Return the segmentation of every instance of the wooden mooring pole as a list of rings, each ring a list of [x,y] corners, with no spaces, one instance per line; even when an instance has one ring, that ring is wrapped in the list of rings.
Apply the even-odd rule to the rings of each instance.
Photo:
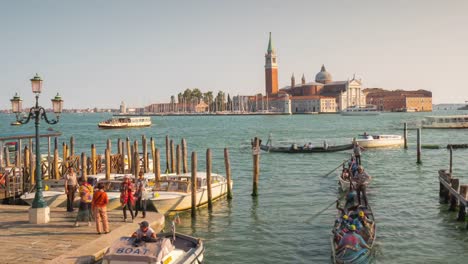
[[[212,163],[212,159],[211,150],[209,149],[207,149],[206,154],[206,177],[208,201],[208,209],[211,210],[212,210],[212,198],[211,179]]]
[[[453,148],[450,144],[449,152],[450,151],[449,169],[449,172],[452,176],[453,170]]]
[[[110,150],[111,149],[107,148],[105,150],[105,174],[106,180],[110,180],[111,165],[110,156]]]
[[[133,156],[133,154],[131,150],[131,143],[129,137],[126,138],[126,142],[127,160],[127,172],[132,172],[133,160],[132,154]]]
[[[170,162],[169,164],[170,157],[169,136],[166,135],[165,141],[166,149],[166,172],[170,172]]]
[[[86,182],[87,180],[87,158],[85,153],[83,151],[81,154],[81,173],[82,177]]]
[[[260,169],[259,161],[260,159],[259,141],[257,137],[256,136],[253,142],[253,151],[252,149],[253,157],[253,190],[251,195],[255,197],[258,196],[258,185]]]
[[[92,175],[96,175],[97,174],[97,170],[96,165],[97,165],[96,158],[96,148],[94,144],[91,144],[91,171]]]
[[[170,157],[171,170],[170,168],[171,173],[175,173],[176,169],[175,161],[176,157],[175,159],[176,154],[175,151],[174,144],[173,140],[170,140],[170,151],[171,159]]]
[[[459,207],[459,211],[457,221],[465,221],[466,217],[466,206],[462,203],[460,203]],[[466,200],[467,199],[468,185],[461,185],[460,188],[460,196]],[[468,225],[467,226],[468,228]]]
[[[191,215],[194,219],[196,216],[196,210],[197,190],[197,156],[196,152],[192,152],[191,161]]]
[[[176,174],[179,175],[181,174],[181,150],[180,145],[177,145],[176,148]]]
[[[142,142],[143,160],[144,164],[143,169],[144,173],[147,173],[149,170],[148,160],[148,156],[147,141],[146,136],[143,135],[142,138]]]
[[[183,173],[187,173],[188,171],[187,153],[187,146],[185,138],[182,138],[181,142],[182,154],[182,159]]]
[[[404,138],[404,149],[408,149],[407,142],[407,124],[405,121],[404,126],[404,136],[403,134]]]
[[[454,195],[450,195],[450,204],[449,211],[456,211],[456,209],[458,205],[458,198]],[[451,187],[457,192],[459,192],[459,179],[457,178],[452,178],[451,181]]]
[[[421,128],[418,128],[417,131],[417,164],[422,164],[421,157]]]
[[[227,188],[227,198],[228,200],[232,199],[231,182],[231,172],[229,156],[229,152],[227,148],[224,148],[224,157],[226,174]]]

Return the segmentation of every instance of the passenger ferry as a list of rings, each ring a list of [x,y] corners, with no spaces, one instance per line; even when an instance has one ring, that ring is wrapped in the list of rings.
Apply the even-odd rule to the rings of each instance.
[[[99,123],[98,126],[100,128],[110,129],[115,128],[128,128],[143,127],[147,127],[151,126],[152,122],[150,117],[143,117],[140,116],[136,117],[115,117]]]
[[[425,128],[445,129],[464,128],[468,128],[468,115],[454,115],[452,116],[433,116],[425,117],[423,121],[422,122],[422,127]]]
[[[375,105],[367,105],[365,106],[352,106],[347,108],[342,111],[341,110],[341,115],[346,116],[364,116],[379,115],[380,113]]]

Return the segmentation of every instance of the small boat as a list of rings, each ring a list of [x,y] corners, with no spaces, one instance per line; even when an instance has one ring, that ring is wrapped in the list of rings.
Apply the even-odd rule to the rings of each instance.
[[[423,121],[422,122],[422,128],[444,129],[455,129],[468,128],[468,115],[455,115],[451,116],[433,116],[425,117]]]
[[[135,238],[129,237],[122,237],[111,245],[107,250],[103,258],[102,264],[112,264],[116,263],[120,264],[129,263],[153,263],[176,264],[181,264],[202,263],[204,256],[204,245],[200,239],[179,233],[159,233],[157,235],[158,239],[154,242],[144,242],[135,246]]]
[[[115,117],[99,123],[97,127],[107,129],[126,128],[148,127],[152,124],[150,117],[145,117],[139,116],[137,117]]]
[[[375,105],[367,105],[365,106],[352,106],[347,108],[342,111],[341,110],[341,115],[346,116],[372,116],[379,115],[380,113]]]
[[[269,152],[295,153],[322,153],[335,152],[340,151],[349,150],[353,148],[353,144],[338,145],[330,146],[306,147],[308,146],[298,146],[297,144],[293,144],[290,146],[284,146],[276,147],[269,145],[260,145],[260,149]]]
[[[13,126],[18,126],[22,125],[22,123],[18,121],[13,121],[15,122],[11,122],[10,125]]]
[[[365,215],[368,219],[372,221],[370,228],[370,233],[361,231],[357,233],[359,233],[370,248],[370,249],[365,248],[357,249],[345,247],[337,253],[337,249],[339,242],[340,238],[336,235],[340,233],[340,223],[336,221],[332,230],[331,243],[332,252],[331,253],[332,263],[341,264],[353,264],[370,263],[372,256],[372,249],[375,241],[376,235],[376,228],[374,216],[370,206],[360,206],[355,210],[351,211],[345,210],[346,214],[351,218],[354,219],[358,217],[358,212],[363,211]],[[341,218],[344,212],[340,212],[337,217]]]
[[[360,135],[359,134],[357,138],[353,139],[353,141],[355,140],[361,147],[366,148],[370,148],[391,147],[400,147],[404,144],[404,140],[402,136],[398,135],[370,135],[365,133],[365,134]]]
[[[148,200],[159,213],[167,214],[173,211],[181,211],[191,209],[191,174],[189,173],[178,175],[161,177],[161,181],[155,182],[153,192],[148,196],[152,197]],[[221,175],[213,173],[211,176],[211,187],[212,199],[216,199],[227,194],[227,181],[225,177]],[[196,205],[197,207],[205,205],[208,201],[206,174],[205,172],[197,172],[197,200]],[[232,188],[232,180],[230,184]]]
[[[60,206],[66,202],[67,197],[65,193],[65,180],[43,180],[43,186],[44,188],[42,192],[45,201],[48,206],[52,208]],[[33,192],[26,192],[19,198],[28,204],[31,206],[35,197],[35,188]]]

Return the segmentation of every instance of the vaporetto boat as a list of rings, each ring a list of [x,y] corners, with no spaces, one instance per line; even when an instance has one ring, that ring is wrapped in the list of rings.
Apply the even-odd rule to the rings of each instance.
[[[139,116],[137,117],[115,117],[99,123],[98,126],[100,128],[110,129],[117,128],[127,128],[146,127],[151,126],[152,122],[150,117],[145,117]]]
[[[341,110],[341,115],[346,116],[368,116],[379,115],[380,113],[375,105],[367,105],[365,106],[352,106],[347,108],[342,111]]]
[[[160,213],[166,214],[175,211],[181,211],[191,209],[191,173],[181,174],[181,175],[162,177],[160,181],[155,183],[151,197],[149,201],[156,209]],[[227,194],[227,181],[225,177],[221,175],[213,173],[211,176],[211,191],[213,200],[223,196]],[[197,172],[197,183],[196,206],[198,207],[208,203],[207,183],[206,178],[206,172]],[[232,179],[230,185],[232,188]]]
[[[354,139],[361,147],[366,148],[371,148],[392,147],[400,147],[404,144],[404,140],[402,136],[398,135],[372,135],[365,134],[361,135],[358,135],[358,137]]]
[[[423,121],[422,122],[422,126],[423,128],[444,129],[451,129],[468,128],[468,115],[453,115],[451,116],[433,116],[425,117]]]

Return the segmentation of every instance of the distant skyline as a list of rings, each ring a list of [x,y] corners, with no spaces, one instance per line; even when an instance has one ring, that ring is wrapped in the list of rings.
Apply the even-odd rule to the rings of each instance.
[[[29,81],[37,71],[44,80],[41,105],[49,107],[51,98],[58,92],[63,96],[65,108],[118,108],[122,100],[129,107],[141,107],[153,103],[168,102],[171,96],[192,88],[216,93],[220,90],[233,95],[247,95],[265,92],[264,59],[270,31],[278,56],[279,87],[289,85],[292,72],[298,79],[304,74],[307,81],[312,81],[323,63],[336,81],[352,78],[354,74],[363,81],[363,88],[403,89],[408,90],[424,89],[432,91],[434,103],[464,103],[468,98],[468,90],[463,83],[468,67],[467,1],[404,0],[384,1],[361,0],[349,1],[215,1],[120,1],[116,0],[86,1],[24,1],[0,1],[0,80],[1,92],[0,109],[9,109],[11,99],[16,91],[22,96],[24,108],[34,104]]]

